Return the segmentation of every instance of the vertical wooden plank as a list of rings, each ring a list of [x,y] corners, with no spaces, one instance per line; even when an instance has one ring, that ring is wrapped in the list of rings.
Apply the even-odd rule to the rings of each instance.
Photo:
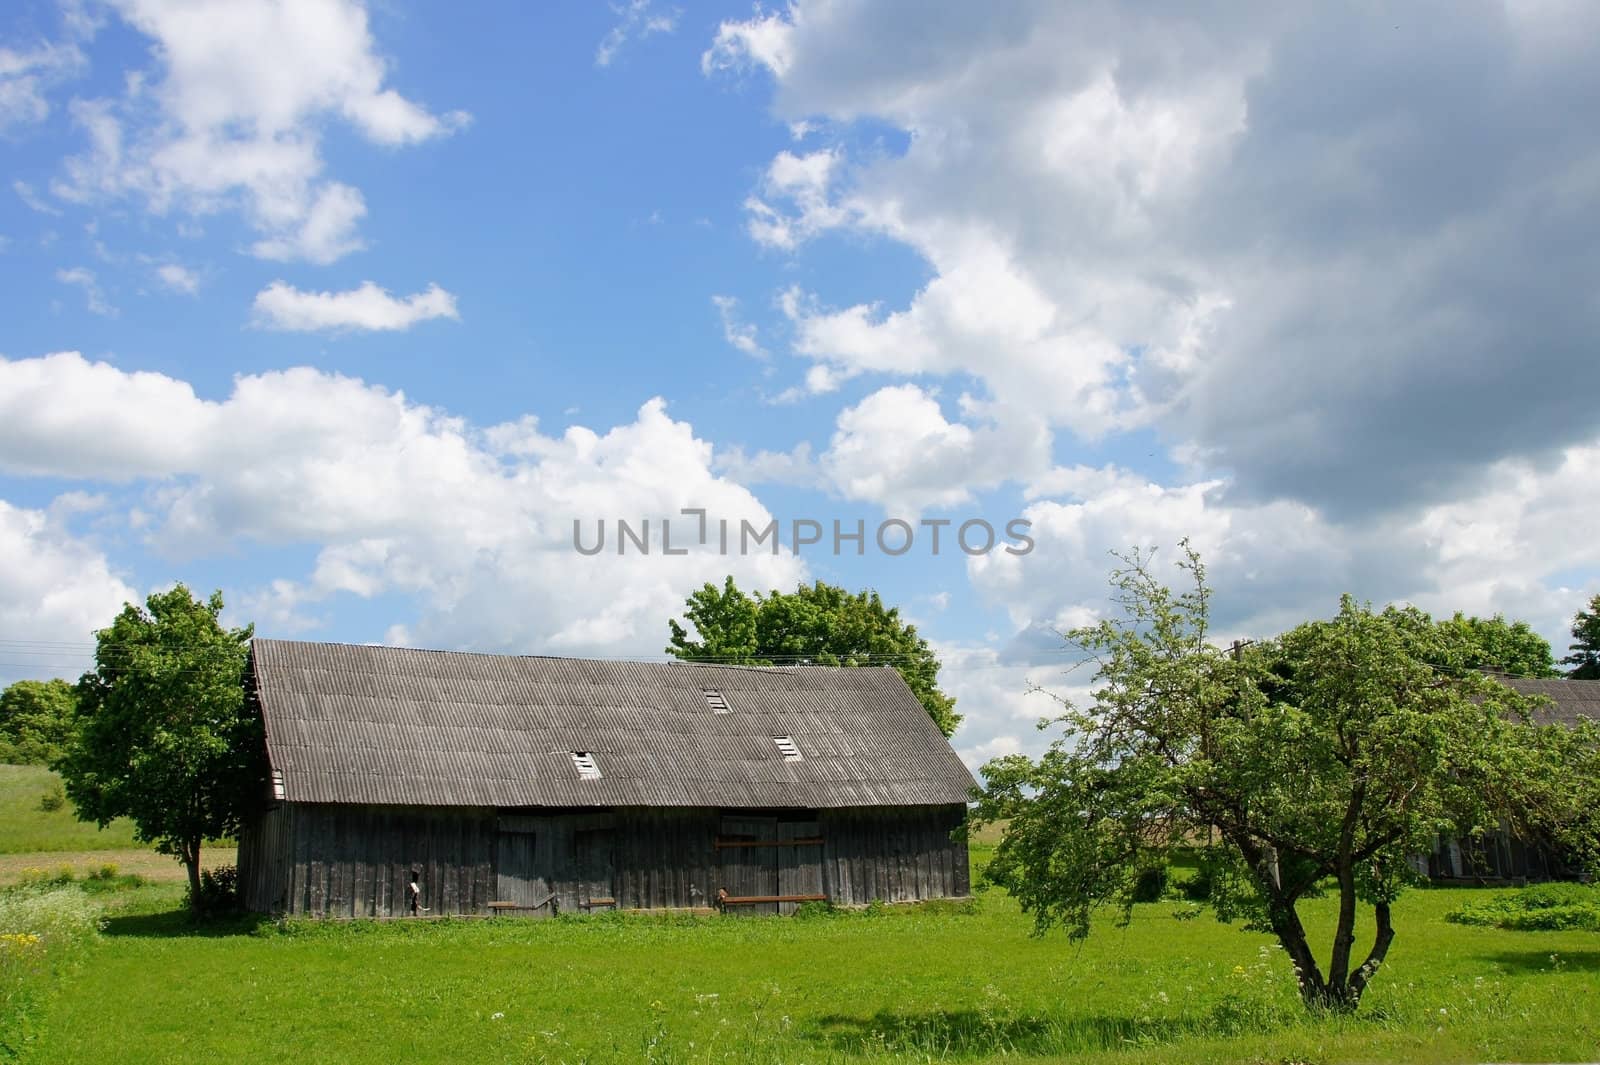
[[[697,891],[691,893],[691,905],[714,906],[717,875],[717,855],[714,847],[719,815],[715,810],[707,809],[697,819],[695,829],[698,878],[696,884]]]
[[[825,840],[825,851],[832,856],[828,868],[830,879],[828,889],[831,898],[839,904],[848,905],[854,902],[853,890],[850,881],[848,855],[844,821],[837,810],[824,811],[822,823]]]
[[[577,866],[573,825],[574,821],[573,815],[561,815],[557,820],[554,837],[552,841],[552,852],[558,869],[559,885],[559,897],[562,913],[582,913],[578,904],[580,887]]]
[[[389,847],[388,832],[388,809],[378,806],[374,810],[371,824],[372,844],[369,854],[372,881],[371,890],[371,910],[373,918],[385,916],[388,877],[393,854]]]
[[[659,818],[650,817],[648,830],[637,838],[639,844],[635,852],[641,863],[641,905],[647,908],[654,908],[660,906],[665,895],[663,880],[664,869],[660,859],[662,852],[659,833],[664,827]]]
[[[669,905],[675,907],[687,907],[693,905],[692,897],[693,871],[696,855],[692,837],[692,814],[685,810],[677,813],[673,820],[674,829],[668,854],[669,865],[675,872],[672,896]]]
[[[401,838],[394,888],[395,893],[394,902],[397,912],[401,915],[408,913],[408,900],[405,892],[413,871],[417,873],[417,880],[420,886],[425,884],[420,834],[418,830],[418,819],[414,810],[404,809],[398,828]]]
[[[862,904],[868,901],[867,890],[863,884],[858,856],[860,845],[858,820],[851,811],[842,811],[836,826],[842,860],[843,875],[847,885],[846,901],[851,904]]]
[[[614,895],[621,906],[639,907],[648,905],[648,875],[646,869],[648,846],[646,838],[648,827],[643,821],[625,815],[615,841],[616,851]],[[632,811],[641,816],[645,811]]]
[[[777,886],[777,895],[799,894],[799,873],[797,848],[793,846],[778,846],[773,849],[778,871]],[[777,824],[776,840],[781,843],[788,843],[798,837],[795,822],[783,821]],[[797,907],[795,902],[778,903],[779,915],[792,915]]]
[[[440,913],[455,914],[460,912],[459,889],[459,853],[460,815],[452,811],[442,811],[436,822],[441,855],[440,873],[441,887],[441,898]]]
[[[448,912],[443,903],[448,862],[441,815],[439,811],[430,809],[427,818],[430,891],[427,904],[431,913],[436,915]]]
[[[659,896],[653,904],[657,907],[671,907],[679,904],[682,864],[677,845],[681,828],[681,817],[677,811],[663,810],[657,812],[657,830],[651,834],[654,854],[653,862],[660,870],[661,879]]]
[[[917,838],[918,850],[916,856],[918,873],[917,898],[924,899],[940,897],[942,893],[937,891],[937,856],[942,849],[938,834],[938,822],[933,811],[923,807],[919,812],[920,831]]]
[[[901,897],[903,901],[914,901],[920,897],[918,882],[918,858],[921,840],[919,811],[911,807],[902,820],[900,865],[901,869]]]
[[[388,812],[385,807],[375,807],[372,812],[371,825],[371,843],[369,851],[369,861],[371,880],[371,913],[374,918],[384,916],[385,894],[391,856],[386,835]]]
[[[871,885],[866,874],[866,869],[861,859],[865,844],[863,833],[863,821],[853,809],[847,818],[841,825],[844,837],[847,842],[846,849],[848,868],[848,875],[851,882],[851,901],[858,905],[868,903],[871,897]]]
[[[360,833],[366,810],[359,808],[345,808],[340,815],[344,828],[341,841],[341,857],[346,870],[345,877],[345,902],[341,904],[340,913],[342,917],[352,918],[357,915],[359,895],[357,877],[362,860],[362,853]]]
[[[290,903],[290,912],[296,914],[306,913],[307,883],[306,852],[304,839],[305,819],[299,806],[291,807],[292,821],[290,846],[291,864]]]
[[[479,815],[472,817],[468,824],[468,848],[464,870],[467,880],[467,888],[466,892],[468,913],[481,913],[487,900],[481,893],[481,873],[485,831],[483,818]]]
[[[340,916],[339,908],[343,898],[341,890],[341,879],[343,871],[343,855],[341,851],[341,833],[343,821],[339,807],[327,807],[325,813],[323,843],[321,855],[326,877],[323,916],[331,917]]]
[[[890,885],[891,901],[899,902],[906,901],[908,894],[905,883],[908,871],[906,858],[907,854],[909,825],[905,811],[895,810],[887,822],[890,851],[888,866]]]
[[[310,819],[308,830],[309,883],[308,914],[320,917],[325,915],[326,885],[326,871],[323,855],[325,850],[324,837],[326,830],[326,818],[319,807]]]
[[[869,856],[869,871],[873,885],[872,896],[886,902],[892,900],[892,887],[889,882],[888,859],[890,851],[886,810],[870,811],[866,819],[866,831],[863,835],[870,841]]]
[[[386,810],[384,820],[384,835],[385,843],[383,891],[381,914],[388,917],[399,916],[403,898],[403,890],[398,882],[399,868],[404,859],[404,839],[400,818],[394,810]]]
[[[941,810],[937,823],[942,834],[936,854],[936,889],[939,897],[951,897],[956,894],[954,868],[955,841],[951,837],[956,825],[952,824],[949,816]]]
[[[475,834],[476,816],[471,812],[464,812],[458,820],[458,863],[456,869],[459,913],[468,914],[474,913],[473,890],[476,856]]]
[[[967,839],[952,840],[953,873],[952,894],[958,897],[966,897],[971,895],[971,877],[970,860]],[[965,819],[965,807],[952,807],[954,819]]]
[[[371,915],[371,890],[372,880],[370,855],[372,843],[370,830],[373,814],[371,808],[363,807],[354,816],[356,828],[354,837],[351,842],[352,864],[352,916],[357,917],[367,917]]]
[[[347,846],[349,831],[348,815],[344,807],[331,807],[329,811],[329,825],[328,850],[324,858],[329,870],[329,884],[327,907],[329,917],[349,917],[349,856]]]

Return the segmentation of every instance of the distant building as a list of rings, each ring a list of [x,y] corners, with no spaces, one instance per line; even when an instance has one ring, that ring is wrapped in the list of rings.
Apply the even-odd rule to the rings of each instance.
[[[240,835],[241,894],[250,910],[328,916],[400,916],[415,872],[422,910],[435,915],[503,912],[535,916],[596,910],[721,907],[737,913],[787,913],[813,898],[845,904],[966,896],[969,892],[967,845],[950,834],[963,823],[972,777],[896,670],[891,668],[737,667],[681,662],[649,664],[260,640],[252,644],[246,691],[264,717],[273,795]]]
[[[1544,841],[1522,839],[1504,830],[1477,838],[1463,839],[1441,836],[1432,854],[1417,857],[1418,869],[1439,882],[1494,883],[1574,878],[1579,872],[1568,864],[1564,855]],[[1536,679],[1498,676],[1494,679],[1525,695],[1539,697],[1546,701],[1532,713],[1533,724],[1571,726],[1582,720],[1600,721],[1600,680]]]

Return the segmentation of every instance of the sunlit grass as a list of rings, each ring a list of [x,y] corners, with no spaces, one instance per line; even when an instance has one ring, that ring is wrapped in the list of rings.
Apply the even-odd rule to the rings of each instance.
[[[69,801],[54,811],[42,810],[40,800],[59,778],[48,769],[38,766],[0,765],[0,855],[23,853],[147,848],[133,839],[132,824],[122,818],[103,830],[78,820]]]
[[[1084,945],[1029,937],[1030,922],[999,892],[987,892],[975,906],[795,919],[666,918],[614,915],[546,921],[487,920],[191,926],[180,912],[178,887],[162,884],[129,893],[88,963],[68,981],[51,1010],[34,1060],[47,1062],[292,1060],[299,1062],[799,1062],[1036,1060],[1267,1061],[1592,1060],[1600,1041],[1600,944],[1593,933],[1517,933],[1447,924],[1442,915],[1472,894],[1464,890],[1414,891],[1398,907],[1399,939],[1358,1018],[1308,1019],[1297,1004],[1283,956],[1266,937],[1201,919],[1173,920],[1174,902],[1140,906],[1126,930],[1105,925]],[[1307,916],[1324,940],[1331,928],[1332,900],[1317,900]]]

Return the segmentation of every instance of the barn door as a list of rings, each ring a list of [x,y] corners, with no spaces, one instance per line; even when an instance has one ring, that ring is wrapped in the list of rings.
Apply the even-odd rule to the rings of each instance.
[[[778,820],[774,817],[723,817],[717,844],[719,858],[720,888],[731,898],[773,897],[779,894],[779,848],[771,844],[778,838]],[[780,909],[775,902],[758,903],[733,903],[725,907],[726,912],[739,915],[776,914]]]
[[[614,894],[614,832],[609,828],[577,830],[574,837],[575,854],[579,882],[578,886],[579,906],[591,912],[600,909],[613,909],[617,906]]]
[[[806,896],[819,896],[823,894],[821,859],[822,855],[820,823],[814,821],[784,821],[777,824],[778,894],[791,897]],[[799,900],[779,903],[779,911],[786,915],[792,914],[802,904]]]
[[[550,895],[545,879],[537,872],[536,851],[537,835],[523,819],[502,818],[496,841],[496,894],[492,909],[525,915],[546,916],[551,914]]]

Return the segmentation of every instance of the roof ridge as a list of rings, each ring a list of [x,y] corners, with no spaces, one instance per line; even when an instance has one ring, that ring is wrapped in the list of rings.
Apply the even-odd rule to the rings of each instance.
[[[784,674],[800,670],[895,668],[885,664],[861,666],[840,666],[811,663],[792,663],[780,665],[766,665],[677,658],[655,659],[622,656],[610,657],[483,651],[374,643],[355,643],[340,641],[311,641],[258,636],[252,638],[251,644],[273,644],[297,647],[345,648],[473,657],[565,662],[706,668],[728,670],[742,670],[773,674]]]

